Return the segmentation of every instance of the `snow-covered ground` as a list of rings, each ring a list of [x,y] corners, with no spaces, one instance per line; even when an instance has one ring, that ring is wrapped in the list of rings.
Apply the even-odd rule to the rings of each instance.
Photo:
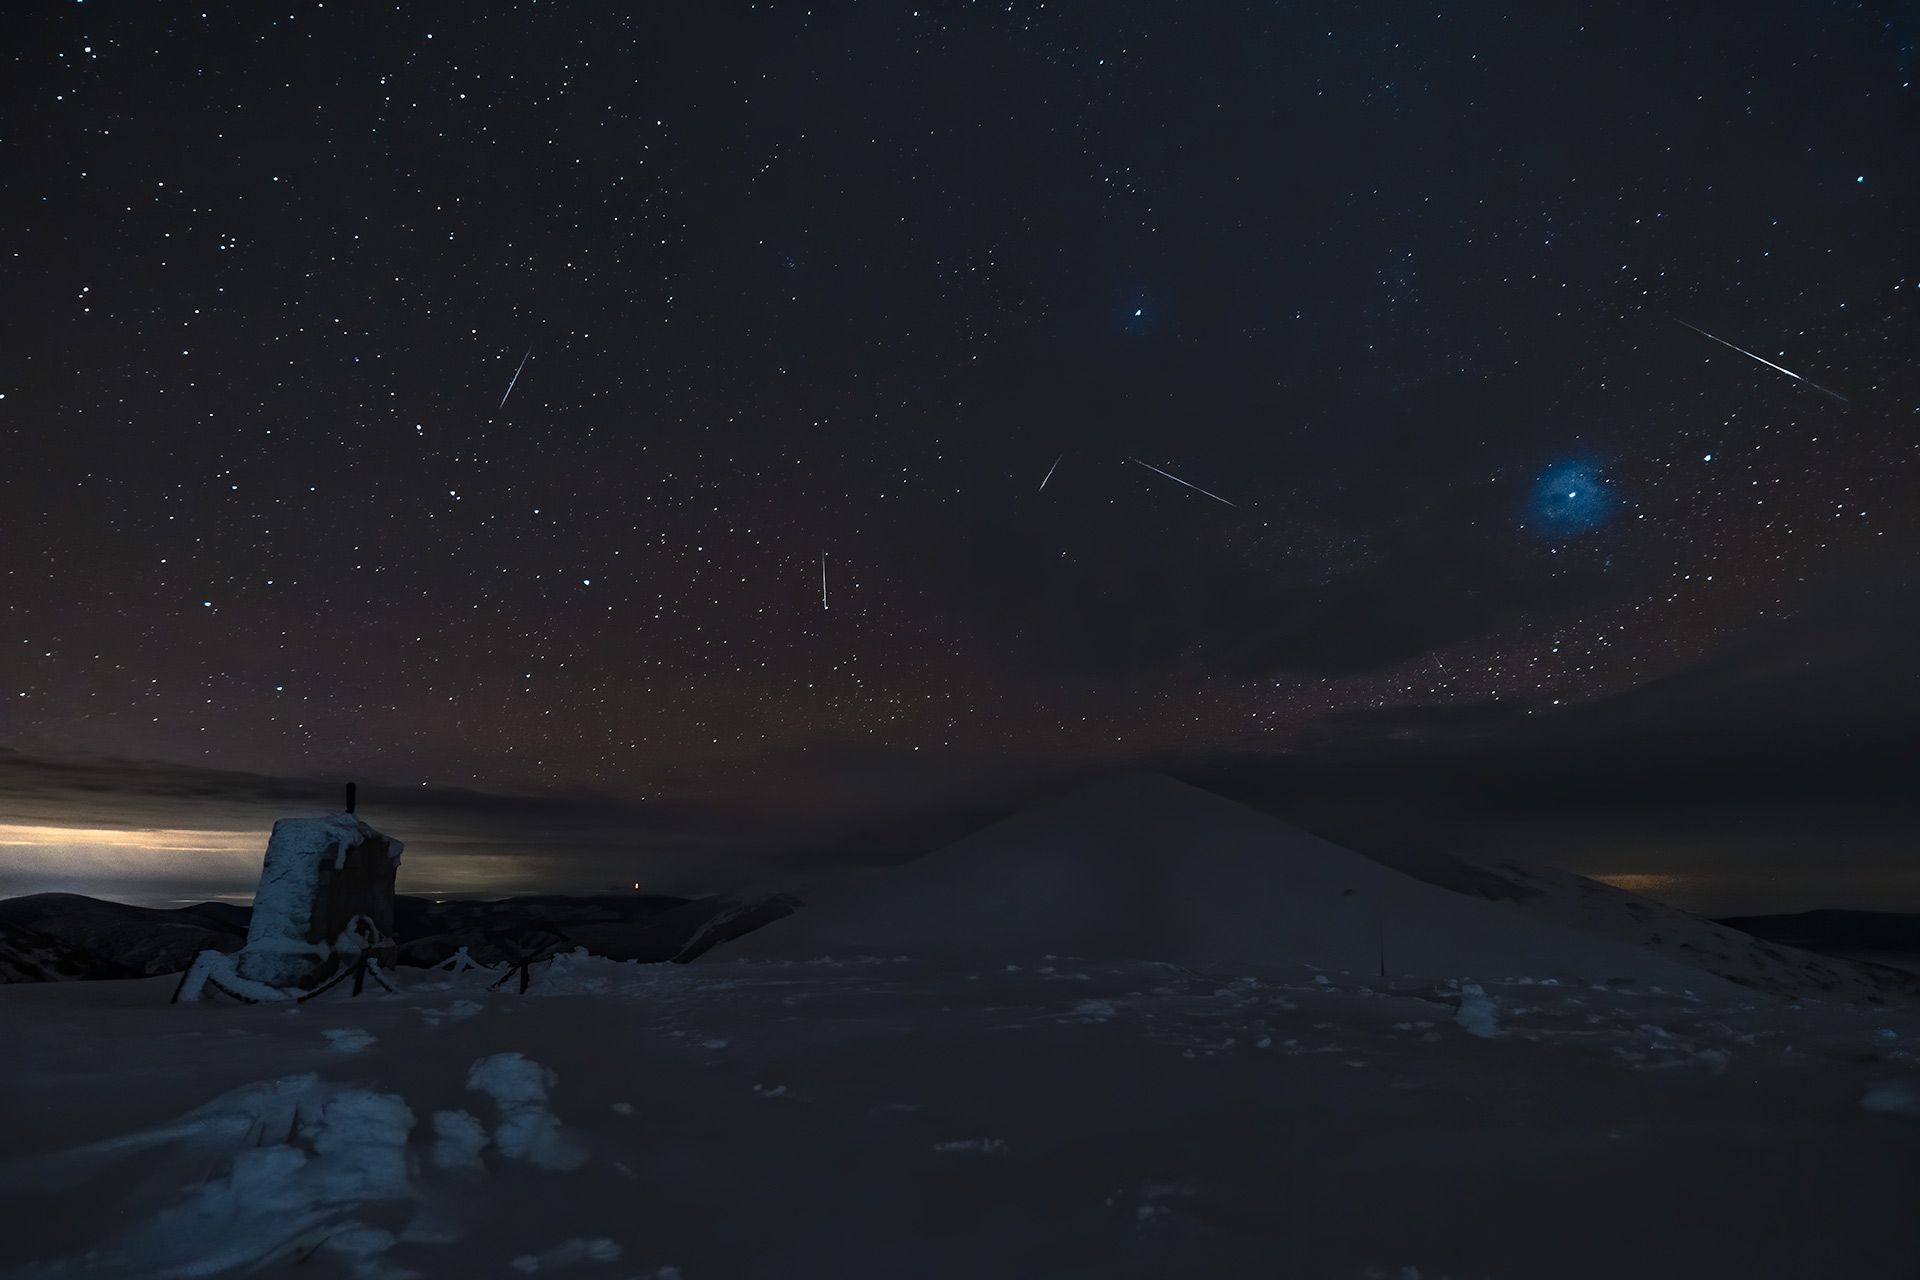
[[[398,995],[333,993],[302,1006],[168,1005],[175,979],[0,986],[0,1269],[21,1276],[330,1276],[710,1278],[1231,1276],[1531,1280],[1542,1277],[1912,1277],[1920,1246],[1920,1008],[1692,997],[1533,982],[1429,983],[1309,971],[1255,980],[1158,964],[1009,955],[995,966],[954,961],[728,961],[643,966],[571,956],[535,968],[528,994],[486,991],[495,974],[404,972]]]

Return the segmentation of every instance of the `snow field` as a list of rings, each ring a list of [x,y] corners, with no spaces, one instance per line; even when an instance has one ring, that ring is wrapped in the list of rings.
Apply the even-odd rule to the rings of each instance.
[[[29,1125],[0,1124],[0,1215],[22,1275],[347,1277],[568,1275],[681,1277],[1222,1275],[1579,1277],[1785,1274],[1768,1261],[1844,1244],[1844,1275],[1891,1277],[1920,1244],[1909,1115],[1920,1021],[1914,1010],[1706,1000],[1530,982],[1412,983],[1306,969],[1284,980],[1044,955],[975,968],[908,960],[641,966],[570,956],[537,968],[527,996],[486,993],[492,974],[421,975],[393,996],[326,997],[307,1007],[165,1006],[167,981],[0,991],[12,1052],[0,1061],[1,1094],[35,1099]],[[1782,1200],[1780,1178],[1817,1168],[1825,1192]],[[1658,1250],[1692,1232],[1723,1240],[1718,1257]],[[366,1037],[358,1052],[340,1053],[327,1029]]]

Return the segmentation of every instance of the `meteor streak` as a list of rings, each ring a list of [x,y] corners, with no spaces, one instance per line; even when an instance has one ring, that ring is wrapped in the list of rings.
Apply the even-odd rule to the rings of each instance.
[[[1685,321],[1674,317],[1677,322],[1719,344],[1749,357],[1844,404],[1851,404],[1849,400],[1801,375],[1723,339]]]
[[[828,593],[826,564],[827,556],[823,551],[821,559],[821,578],[823,611],[828,610]]]
[[[1064,453],[1056,458],[1039,487],[1039,491],[1043,491],[1057,468],[1060,462],[1064,457]]]
[[[531,347],[529,347],[511,379],[508,387],[495,411],[503,406],[510,395],[525,364],[531,352]]]
[[[1204,495],[1231,507],[1238,507],[1236,504],[1159,468],[1143,462],[1130,456],[1127,460],[1133,462]]]

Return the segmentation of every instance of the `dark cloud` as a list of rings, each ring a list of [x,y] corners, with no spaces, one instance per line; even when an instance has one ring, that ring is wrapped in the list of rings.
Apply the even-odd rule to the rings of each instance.
[[[213,803],[302,812],[336,810],[343,804],[345,779],[281,777],[171,763],[100,758],[45,758],[0,748],[0,795],[14,816],[71,819],[81,814],[104,825],[148,825],[164,820],[173,824]],[[561,794],[520,795],[451,788],[406,787],[362,779],[358,784],[359,808],[412,816],[458,815],[474,823],[500,822],[548,826],[558,829],[613,826],[645,831],[676,831],[702,826],[703,810],[692,804],[626,802],[583,789]]]
[[[1863,566],[1863,576],[1845,586],[1825,582],[1806,591],[1782,615],[1748,619],[1730,627],[1695,663],[1612,696],[1564,707],[1539,698],[1446,707],[1362,709],[1328,717],[1289,753],[1171,762],[1243,794],[1284,798],[1321,790],[1442,795],[1458,803],[1527,809],[1600,804],[1681,806],[1851,799],[1915,807],[1913,779],[1920,768],[1920,668],[1911,663],[1912,637],[1920,632],[1920,577],[1902,566],[1876,571]]]

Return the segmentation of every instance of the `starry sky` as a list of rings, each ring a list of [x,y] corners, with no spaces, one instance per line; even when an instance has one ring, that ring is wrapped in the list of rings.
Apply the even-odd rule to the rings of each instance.
[[[1920,463],[1920,13],[1910,5],[1174,5],[1154,3],[173,4],[72,0],[25,5],[6,33],[0,144],[0,546],[0,746],[18,760],[112,759],[420,788],[758,808],[897,806],[952,789],[1167,759],[1247,777],[1333,760],[1356,772],[1522,777],[1541,795],[1760,772],[1845,789],[1910,759]]]

